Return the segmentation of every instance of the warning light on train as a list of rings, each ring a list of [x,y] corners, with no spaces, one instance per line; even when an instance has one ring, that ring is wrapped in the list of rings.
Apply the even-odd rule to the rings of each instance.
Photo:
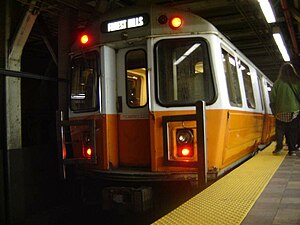
[[[90,158],[92,154],[92,148],[90,147],[84,147],[83,150],[83,156],[87,158]]]
[[[82,153],[85,158],[91,158],[93,151],[91,144],[91,136],[89,132],[87,132],[83,134],[82,149]]]
[[[177,153],[179,157],[193,157],[194,155],[193,142],[194,144],[194,138],[192,130],[188,129],[179,129],[181,130],[177,130],[177,136],[176,134],[177,143]]]
[[[88,35],[85,34],[81,36],[80,42],[83,44],[87,44],[89,40],[89,39]]]
[[[177,29],[182,26],[183,22],[182,18],[181,18],[177,16],[175,17],[173,17],[170,21],[170,25],[172,29]]]
[[[184,156],[188,156],[190,153],[191,152],[190,149],[186,148],[184,148],[181,150],[181,154]]]
[[[186,146],[178,146],[178,148],[177,153],[179,157],[193,157],[194,155],[193,147],[192,145],[188,145]]]
[[[89,148],[86,150],[86,154],[89,156],[91,156],[92,151],[91,148]]]

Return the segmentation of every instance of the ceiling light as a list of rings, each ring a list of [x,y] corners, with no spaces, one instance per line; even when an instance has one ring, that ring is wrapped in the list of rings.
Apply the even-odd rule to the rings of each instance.
[[[271,6],[268,0],[258,0],[259,3],[262,11],[268,23],[272,23],[276,22],[276,20]]]
[[[290,61],[290,58],[284,43],[282,37],[280,33],[275,33],[274,32],[273,37],[279,49],[284,60],[284,61],[288,62],[286,61]]]

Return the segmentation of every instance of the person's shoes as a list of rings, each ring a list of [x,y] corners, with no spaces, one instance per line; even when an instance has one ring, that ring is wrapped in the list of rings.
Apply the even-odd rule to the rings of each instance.
[[[275,149],[272,153],[276,155],[276,154],[280,154],[283,150],[282,148],[280,149]]]
[[[297,156],[296,151],[291,151],[287,154],[290,156],[296,156],[296,154]]]

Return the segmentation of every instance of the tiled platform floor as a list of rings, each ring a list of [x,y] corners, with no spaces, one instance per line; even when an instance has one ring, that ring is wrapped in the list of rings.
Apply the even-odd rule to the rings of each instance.
[[[298,151],[296,156],[286,156],[284,160],[266,187],[263,192],[254,205],[244,220],[241,224],[244,225],[300,225],[300,151]]]

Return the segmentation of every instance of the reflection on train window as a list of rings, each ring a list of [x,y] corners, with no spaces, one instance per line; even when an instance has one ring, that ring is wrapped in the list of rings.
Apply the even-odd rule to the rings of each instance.
[[[165,106],[178,105],[193,105],[200,100],[206,101],[207,104],[211,103],[214,99],[215,93],[206,42],[199,38],[187,38],[183,39],[167,39],[159,41],[156,45],[155,52],[156,50],[156,63],[157,89],[159,103]]]
[[[133,108],[138,107],[142,107],[146,105],[147,103],[147,89],[146,66],[146,54],[144,50],[140,49],[136,50],[133,50],[129,51],[126,55],[126,84],[127,98],[127,102],[128,106]]]
[[[270,96],[272,88],[272,85],[271,84],[267,82],[267,88],[269,100],[270,102]]]
[[[260,98],[260,102],[262,109],[266,108],[264,106],[264,99],[263,90],[262,92],[263,88],[264,90],[261,78],[263,77],[263,73],[262,75],[258,70],[256,70],[257,76],[256,75],[257,79],[257,81],[259,88]]]
[[[96,51],[91,53],[87,53],[74,58],[72,61],[71,89],[71,109],[76,112],[77,111],[95,111],[98,107],[98,84],[97,86],[98,70],[97,61],[98,57]]]
[[[227,86],[230,103],[233,106],[241,107],[242,105],[242,101],[238,77],[236,64],[235,59],[234,57],[224,50],[222,48],[223,65],[226,77]]]
[[[248,66],[244,63],[240,61],[240,69],[242,73],[243,77],[245,92],[248,108],[256,108],[256,107],[253,90],[252,82],[251,78],[251,74]]]

